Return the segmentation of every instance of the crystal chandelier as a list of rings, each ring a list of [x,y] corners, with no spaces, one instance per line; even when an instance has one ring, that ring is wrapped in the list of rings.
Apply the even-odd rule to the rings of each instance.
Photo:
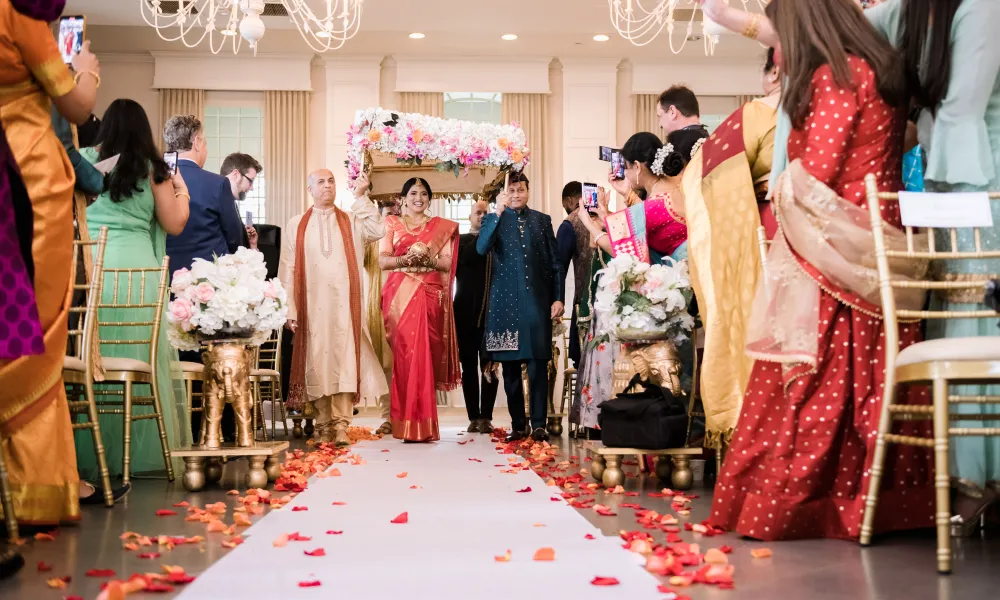
[[[139,0],[141,12],[146,23],[157,30],[158,36],[167,41],[181,41],[189,48],[196,47],[207,38],[212,52],[216,54],[229,44],[235,55],[239,50],[245,39],[255,54],[266,29],[262,19],[268,4],[283,9],[311,49],[317,53],[339,49],[359,31],[364,0]],[[320,7],[315,11],[309,4]]]
[[[696,16],[701,13],[697,9],[700,3],[698,0],[608,0],[611,22],[619,34],[636,46],[645,46],[651,42],[666,28],[671,50],[675,54],[680,53],[688,41],[703,40],[705,55],[712,55],[721,35],[730,32],[722,27],[706,18],[702,21],[700,34],[695,32]],[[674,36],[678,21],[675,12],[678,8],[691,15],[680,22],[684,34],[680,36],[680,44],[676,45]],[[747,11],[751,4],[755,4],[762,10],[770,0],[739,0]],[[728,4],[730,0],[723,0]]]

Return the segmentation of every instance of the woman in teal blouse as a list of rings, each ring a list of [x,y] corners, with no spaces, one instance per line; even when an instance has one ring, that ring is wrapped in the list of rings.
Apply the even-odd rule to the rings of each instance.
[[[996,24],[1000,23],[1000,0],[885,0],[864,12],[872,24],[901,52],[918,102],[923,106],[917,125],[919,142],[926,155],[925,188],[930,192],[1000,191],[1000,43]],[[974,532],[978,516],[1000,496],[1000,438],[957,436],[951,440],[951,474],[956,478],[955,520],[967,534]],[[721,0],[702,0],[706,16],[734,31],[748,33],[764,44],[773,43],[774,31],[768,21],[723,4]],[[1000,259],[940,263],[940,277],[945,280],[1000,279]],[[956,320],[928,322],[927,333],[930,338],[996,335],[995,323],[984,320]],[[776,130],[772,178],[776,178],[787,165],[786,145],[791,122],[782,110]],[[933,297],[934,309],[963,310],[982,306],[984,292]],[[964,406],[958,412],[977,414],[997,414],[997,421],[960,421],[957,426],[1000,427],[1000,408],[995,405]],[[1000,386],[956,386],[951,392],[962,395],[1000,395]],[[1000,249],[1000,227],[981,232],[982,249]],[[971,231],[959,237],[960,251],[974,249]],[[994,224],[1000,226],[1000,203],[992,202]],[[936,243],[941,249],[951,242],[945,236]],[[946,25],[935,31],[931,22]]]

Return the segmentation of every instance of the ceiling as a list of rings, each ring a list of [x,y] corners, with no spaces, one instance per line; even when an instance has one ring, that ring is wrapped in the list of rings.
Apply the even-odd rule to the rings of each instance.
[[[462,56],[535,56],[629,58],[669,62],[677,59],[672,52],[665,31],[652,44],[638,48],[618,36],[611,25],[607,0],[505,0],[501,2],[482,0],[365,0],[360,32],[341,49],[328,54],[350,54]],[[182,42],[163,42],[145,23],[139,7],[144,0],[67,0],[65,14],[87,15],[88,33],[97,52],[119,52],[157,50],[184,50]],[[260,52],[309,52],[287,17],[264,17],[267,33],[260,43]],[[714,58],[737,62],[758,62],[764,51],[759,45],[735,36],[724,36]],[[704,59],[703,42],[689,42],[680,59]],[[501,41],[500,36],[507,33],[517,34],[520,39],[510,42]],[[602,33],[612,37],[608,42],[594,42],[592,36]],[[682,32],[692,13],[685,11],[683,23],[678,22],[677,29]],[[426,39],[412,40],[406,36],[412,32],[425,33]],[[324,0],[306,0],[318,11],[325,4]],[[695,32],[700,32],[700,14],[696,13]]]

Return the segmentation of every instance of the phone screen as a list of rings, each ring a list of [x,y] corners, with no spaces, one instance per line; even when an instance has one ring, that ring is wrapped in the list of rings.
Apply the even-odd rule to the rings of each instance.
[[[617,180],[621,180],[625,178],[625,162],[620,151],[617,150],[612,153],[611,162],[611,170],[613,179]]]
[[[612,159],[613,153],[617,151],[611,147],[605,146],[599,146],[599,160],[606,162],[610,162]]]
[[[598,186],[593,183],[582,183],[582,189],[584,201],[584,206],[588,212],[592,212],[596,210],[598,206]]]
[[[164,154],[164,160],[167,164],[171,175],[176,173],[177,168],[178,152],[168,152]]]
[[[253,215],[252,211],[246,211],[245,214],[245,226],[251,229],[254,225],[253,220]]]
[[[68,64],[72,62],[73,57],[80,52],[84,40],[85,26],[85,16],[64,16],[59,19],[58,38],[58,44],[60,53],[64,62]]]

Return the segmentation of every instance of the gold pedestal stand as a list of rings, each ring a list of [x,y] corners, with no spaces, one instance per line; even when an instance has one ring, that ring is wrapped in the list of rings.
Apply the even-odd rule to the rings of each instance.
[[[669,483],[672,488],[683,491],[691,489],[693,482],[693,476],[690,466],[690,459],[701,455],[703,448],[680,448],[657,450],[651,450],[628,448],[608,448],[598,441],[587,441],[582,444],[583,448],[592,454],[591,474],[594,479],[609,488],[624,484],[625,477],[621,467],[622,457],[630,455],[638,455],[641,461],[644,455],[658,456],[654,473],[659,480],[665,484]]]
[[[269,442],[256,442],[253,446],[247,447],[228,445],[215,449],[206,449],[196,446],[183,450],[172,451],[172,456],[185,458],[185,469],[182,480],[185,489],[191,492],[201,491],[208,484],[218,483],[222,479],[223,458],[248,458],[249,470],[245,478],[246,488],[263,488],[277,479],[281,474],[280,453],[289,448],[289,441],[271,441]]]

